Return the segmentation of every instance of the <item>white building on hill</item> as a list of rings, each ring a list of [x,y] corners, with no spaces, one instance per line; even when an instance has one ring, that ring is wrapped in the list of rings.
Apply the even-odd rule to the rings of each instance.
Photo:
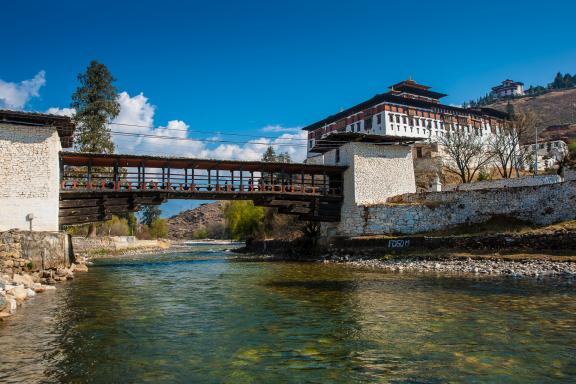
[[[509,79],[505,79],[500,85],[493,87],[491,92],[492,96],[499,98],[518,96],[521,96],[525,94],[524,89],[524,83],[520,82],[516,82]]]

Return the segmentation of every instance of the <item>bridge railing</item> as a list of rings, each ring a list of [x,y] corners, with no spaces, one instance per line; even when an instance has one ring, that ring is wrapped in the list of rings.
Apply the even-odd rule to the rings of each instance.
[[[164,166],[158,166],[158,161],[144,160],[136,162],[121,161],[120,155],[112,162],[94,161],[93,155],[87,155],[85,159],[76,154],[69,159],[61,155],[61,183],[60,187],[62,191],[105,191],[126,192],[149,191],[158,192],[206,194],[259,193],[300,194],[326,196],[342,196],[342,169],[333,169],[329,167],[314,167],[303,164],[275,164],[252,162],[222,162],[190,159],[188,164],[182,160],[166,159]],[[109,155],[103,159],[111,159]],[[100,166],[109,164],[113,166]]]

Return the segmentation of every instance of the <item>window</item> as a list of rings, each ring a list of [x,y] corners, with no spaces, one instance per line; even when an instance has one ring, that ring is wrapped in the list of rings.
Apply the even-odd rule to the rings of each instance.
[[[356,122],[356,131],[359,132],[360,132],[361,128],[361,125],[359,121],[357,124]]]
[[[394,116],[391,114],[389,114],[389,120],[390,122],[394,122]]]
[[[400,116],[398,115],[396,115],[396,123],[399,124],[400,122]]]
[[[380,125],[381,123],[381,116],[379,113],[377,116],[377,124]]]
[[[314,144],[314,140],[310,140],[309,144],[310,148],[312,148]]]
[[[407,124],[407,120],[406,116],[403,116],[403,124]]]
[[[339,163],[340,161],[340,152],[339,148],[337,148],[335,154],[335,163]]]

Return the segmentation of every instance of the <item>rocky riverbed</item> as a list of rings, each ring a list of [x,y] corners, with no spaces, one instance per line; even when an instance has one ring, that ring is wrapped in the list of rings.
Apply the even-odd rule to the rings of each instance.
[[[27,300],[36,296],[37,294],[56,289],[56,284],[62,282],[74,279],[75,272],[87,272],[88,268],[84,263],[76,263],[67,268],[61,268],[27,273],[23,271],[7,273],[6,269],[0,275],[0,321],[13,315],[22,304]]]
[[[324,262],[342,262],[354,267],[358,267],[398,272],[418,272],[464,274],[485,275],[504,275],[517,278],[526,277],[536,278],[553,277],[558,277],[576,280],[576,262],[562,262],[543,259],[533,260],[519,260],[491,259],[457,258],[431,259],[406,257],[389,259],[375,259],[351,258],[347,255],[335,257],[327,256],[323,258]]]

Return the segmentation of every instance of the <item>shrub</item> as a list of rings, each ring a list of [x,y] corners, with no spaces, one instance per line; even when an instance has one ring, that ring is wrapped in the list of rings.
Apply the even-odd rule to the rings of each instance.
[[[149,228],[150,234],[152,238],[166,238],[168,234],[168,225],[166,219],[157,218],[152,221],[152,222]]]
[[[229,201],[224,208],[224,214],[229,232],[232,238],[239,240],[249,238],[262,236],[263,232],[263,226],[265,215],[265,208],[254,206],[253,201]]]
[[[106,236],[129,236],[130,230],[127,219],[122,219],[116,216],[112,216],[112,218],[104,223],[99,229],[99,234]]]

